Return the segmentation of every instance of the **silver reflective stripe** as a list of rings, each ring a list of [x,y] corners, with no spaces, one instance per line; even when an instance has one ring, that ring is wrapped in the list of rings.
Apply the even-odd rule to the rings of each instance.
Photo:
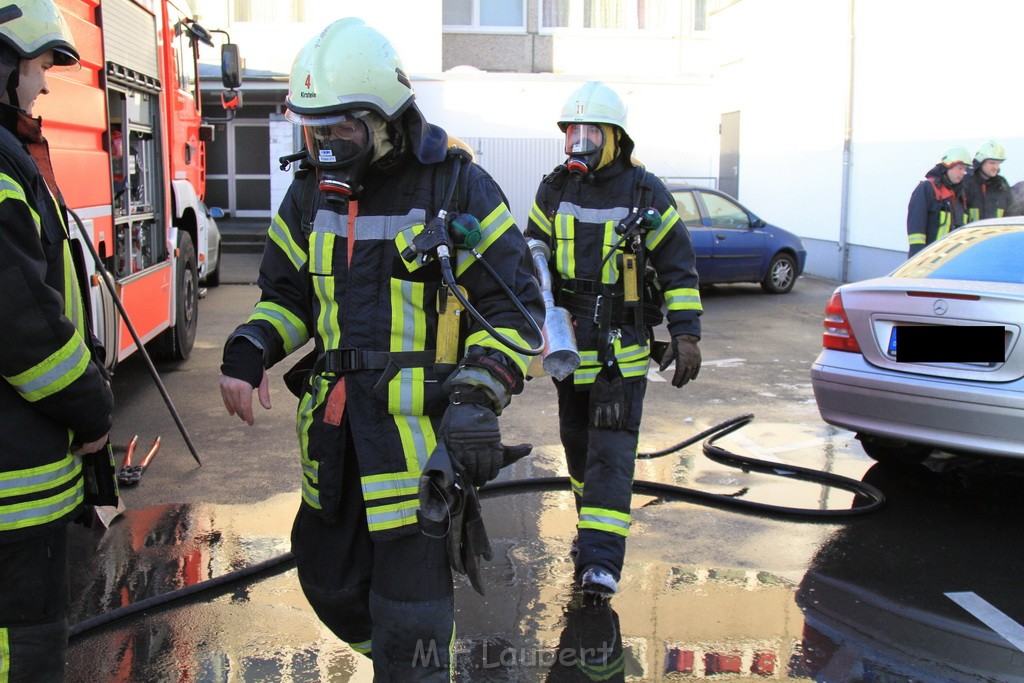
[[[69,512],[82,502],[84,497],[84,492],[81,486],[77,486],[45,499],[32,500],[21,504],[0,507],[0,531],[4,531],[43,524],[60,518]]]
[[[58,485],[73,476],[79,468],[78,462],[71,456],[67,456],[65,459],[47,468],[40,467],[3,473],[0,477],[0,496],[13,496],[41,490]]]
[[[14,385],[20,394],[27,397],[31,400],[37,400],[53,393],[53,391],[43,391],[52,385],[59,384],[58,389],[67,385],[70,381],[64,381],[89,353],[79,337],[75,335],[71,340],[76,340],[74,348],[68,350],[68,356],[49,368],[44,372],[33,379]],[[65,351],[70,342],[56,353]],[[72,379],[77,378],[82,372],[78,372]],[[46,361],[50,361],[55,357],[51,355]],[[33,396],[38,392],[39,396]]]
[[[332,211],[320,209],[317,213],[314,219],[312,231],[317,232],[328,233],[343,237],[347,234],[347,216],[343,216]]]
[[[384,240],[393,241],[403,231],[413,226],[425,224],[426,212],[420,208],[414,208],[403,216],[356,216],[356,240]]]
[[[418,494],[419,482],[419,476],[404,478],[399,478],[387,480],[367,481],[364,479],[362,486],[364,500],[370,500],[395,497],[406,495],[414,493]]]
[[[594,209],[583,207],[567,202],[562,202],[558,209],[558,214],[565,214],[573,216],[580,222],[602,224],[610,221],[618,223],[629,214],[629,210],[625,207],[616,207],[604,209]]]

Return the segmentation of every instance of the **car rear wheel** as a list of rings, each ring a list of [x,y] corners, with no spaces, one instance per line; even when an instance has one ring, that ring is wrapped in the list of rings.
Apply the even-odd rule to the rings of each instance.
[[[902,441],[886,439],[862,433],[858,433],[856,437],[860,442],[865,453],[874,460],[880,463],[902,466],[908,466],[920,464],[932,453],[933,449],[927,446]]]
[[[761,284],[762,289],[768,293],[777,294],[788,293],[794,286],[796,279],[796,263],[794,258],[786,253],[778,253],[773,257],[765,277]]]

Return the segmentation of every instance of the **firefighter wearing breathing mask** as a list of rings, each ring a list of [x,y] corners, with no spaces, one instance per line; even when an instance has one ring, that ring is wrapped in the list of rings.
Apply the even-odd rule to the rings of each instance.
[[[573,543],[577,579],[583,592],[606,596],[617,593],[629,531],[632,484],[654,327],[660,324],[663,301],[672,343],[659,359],[661,371],[674,367],[671,383],[677,388],[696,378],[702,361],[699,349],[701,304],[693,249],[688,231],[678,215],[673,198],[660,181],[631,158],[635,144],[626,131],[626,108],[617,94],[602,82],[588,82],[569,96],[557,124],[565,134],[566,160],[541,182],[530,215],[526,236],[543,241],[550,249],[549,265],[556,304],[570,311],[581,358],[580,368],[563,380],[555,380],[559,405],[560,433],[578,513],[577,536]]]
[[[527,349],[538,347],[541,338],[509,301],[498,280],[505,282],[538,322],[545,311],[524,237],[512,218],[501,190],[485,171],[467,159],[453,170],[447,133],[425,121],[395,50],[385,37],[358,19],[346,18],[332,23],[299,52],[291,72],[286,117],[302,129],[307,156],[270,226],[259,279],[262,296],[248,320],[230,335],[225,345],[220,384],[226,410],[252,425],[254,390],[265,409],[271,407],[266,371],[312,340],[315,351],[284,377],[298,397],[297,428],[301,458],[301,500],[291,537],[301,587],[320,620],[356,651],[372,658],[376,681],[450,681],[454,635],[453,583],[445,539],[422,534],[417,524],[418,486],[424,464],[441,438],[476,487],[497,476],[503,458],[497,415],[522,388],[528,357],[503,346],[476,319],[464,321],[454,363],[437,363],[439,357],[456,351],[438,349],[439,293],[444,291],[438,260],[423,252],[409,257],[409,246],[442,209],[479,218],[477,250],[495,271],[492,275],[469,252],[452,250],[455,276],[470,302],[495,331]],[[452,206],[440,207],[453,182]]]

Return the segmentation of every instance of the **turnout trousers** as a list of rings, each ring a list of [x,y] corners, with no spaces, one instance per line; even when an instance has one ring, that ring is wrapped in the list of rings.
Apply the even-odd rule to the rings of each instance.
[[[389,541],[372,538],[368,528],[354,446],[347,418],[340,427],[347,430],[340,521],[326,524],[315,510],[302,502],[290,534],[301,588],[318,617],[333,633],[359,653],[372,658],[376,683],[413,681],[431,683],[451,680],[454,639],[454,591],[445,540],[426,537],[416,528],[414,532]]]
[[[69,609],[68,529],[65,523],[50,534],[8,544],[0,544],[0,652],[0,683],[61,683],[64,679],[68,632],[67,618]]]
[[[614,431],[591,426],[589,402],[591,391],[577,389],[571,377],[561,381],[554,380],[558,395],[560,439],[564,449],[578,516],[578,553],[575,560],[577,578],[587,566],[596,566],[605,569],[618,581],[621,577],[630,522],[630,510],[634,473],[643,403],[646,390],[646,378],[624,383],[625,399],[625,421],[623,430]]]

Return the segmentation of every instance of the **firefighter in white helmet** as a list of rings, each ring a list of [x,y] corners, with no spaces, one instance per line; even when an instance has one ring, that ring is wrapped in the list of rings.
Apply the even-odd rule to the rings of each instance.
[[[997,218],[1006,215],[1012,215],[1014,199],[1009,183],[1000,173],[1001,164],[1006,160],[1006,152],[1001,144],[993,140],[989,140],[982,143],[977,150],[973,160],[972,170],[963,181],[967,208],[967,221],[975,221],[988,218]]]
[[[79,56],[60,10],[49,0],[17,0],[0,8],[0,192],[0,365],[0,505],[0,681],[63,681],[69,604],[68,522],[81,516],[90,496],[83,485],[83,458],[104,450],[112,421],[113,398],[93,343],[84,275],[76,272],[63,201],[56,186],[40,119],[30,116],[37,97],[48,93],[47,72],[56,68],[79,69]]]
[[[914,190],[909,201],[907,218],[908,256],[912,256],[925,247],[953,230],[963,226],[966,221],[966,205],[963,181],[972,163],[971,155],[965,147],[955,145],[945,151],[937,164],[927,172],[925,177]]]
[[[632,484],[648,367],[653,356],[663,370],[673,367],[672,386],[681,387],[697,377],[701,363],[699,346],[701,305],[693,246],[672,197],[661,181],[632,159],[634,144],[626,129],[626,108],[617,94],[604,83],[589,81],[570,95],[557,122],[565,137],[566,160],[541,182],[530,216],[526,236],[542,241],[550,248],[549,264],[556,304],[570,312],[582,361],[578,370],[563,380],[555,380],[559,402],[560,432],[578,512],[578,535],[574,547],[577,580],[584,592],[607,596],[618,591],[629,530]],[[653,328],[661,324],[664,301],[671,340],[668,350],[652,352]],[[657,284],[645,275],[649,269],[657,275]]]
[[[220,388],[227,409],[252,425],[254,389],[265,409],[270,407],[266,370],[312,340],[315,352],[286,376],[300,399],[297,420],[302,470],[302,500],[292,531],[292,546],[303,591],[322,622],[355,650],[372,658],[376,681],[449,681],[452,669],[450,644],[455,640],[451,538],[420,533],[417,515],[421,472],[440,441],[465,471],[467,485],[479,486],[496,476],[505,459],[496,417],[522,387],[529,354],[510,349],[493,336],[493,331],[533,348],[542,342],[500,287],[503,281],[539,322],[544,309],[525,242],[496,183],[462,151],[453,152],[445,131],[427,123],[414,102],[412,86],[390,42],[359,19],[334,21],[300,51],[292,69],[286,116],[301,128],[305,144],[304,163],[271,224],[259,282],[263,293],[250,318],[226,340]],[[443,216],[476,216],[480,225],[464,236],[496,271],[493,275],[464,251],[454,272],[469,301],[493,328],[470,319],[457,339],[441,334],[440,300],[453,290],[442,282],[439,247],[421,247]],[[448,302],[445,316],[457,310]],[[447,246],[458,252],[458,239]]]

